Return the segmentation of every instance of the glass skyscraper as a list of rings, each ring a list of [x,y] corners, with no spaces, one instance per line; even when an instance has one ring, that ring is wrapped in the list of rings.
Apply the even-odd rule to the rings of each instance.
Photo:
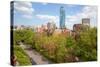
[[[60,7],[60,29],[64,29],[65,27],[65,12],[64,7]]]

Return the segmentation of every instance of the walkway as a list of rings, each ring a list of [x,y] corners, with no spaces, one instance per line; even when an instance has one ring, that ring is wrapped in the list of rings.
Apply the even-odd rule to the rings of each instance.
[[[31,48],[31,47],[27,45],[23,45],[23,43],[19,43],[22,44],[19,46],[23,49],[25,50],[23,51],[27,52],[25,53],[29,55],[28,56],[35,62],[33,63],[40,64],[50,64],[51,62],[44,57],[35,50]]]

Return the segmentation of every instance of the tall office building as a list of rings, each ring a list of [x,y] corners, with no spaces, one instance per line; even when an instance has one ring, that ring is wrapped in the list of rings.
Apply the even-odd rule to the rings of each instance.
[[[60,7],[60,29],[64,29],[65,27],[65,12],[64,7]]]

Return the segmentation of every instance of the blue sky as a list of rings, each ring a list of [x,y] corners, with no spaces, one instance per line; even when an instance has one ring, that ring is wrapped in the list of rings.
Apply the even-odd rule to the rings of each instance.
[[[84,18],[90,18],[91,22],[91,26],[97,26],[97,7],[95,6],[90,6],[78,5],[66,4],[62,4],[48,3],[32,2],[21,2],[15,1],[14,4],[14,25],[26,25],[41,26],[43,24],[47,24],[47,22],[51,21],[51,20],[55,22],[53,23],[55,23],[57,27],[59,27],[59,23],[60,7],[62,6],[64,7],[66,15],[66,23],[65,21],[66,26],[68,29],[72,29],[74,24],[81,23],[81,19]]]

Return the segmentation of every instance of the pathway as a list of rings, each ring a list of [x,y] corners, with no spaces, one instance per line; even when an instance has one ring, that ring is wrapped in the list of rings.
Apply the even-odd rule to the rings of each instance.
[[[35,63],[38,64],[48,64],[52,63],[48,60],[35,50],[30,47],[31,46],[25,45],[23,43],[19,43],[22,45],[19,46],[23,49],[25,50],[23,51],[27,52],[25,53],[29,55],[28,56],[34,61],[34,65]]]

